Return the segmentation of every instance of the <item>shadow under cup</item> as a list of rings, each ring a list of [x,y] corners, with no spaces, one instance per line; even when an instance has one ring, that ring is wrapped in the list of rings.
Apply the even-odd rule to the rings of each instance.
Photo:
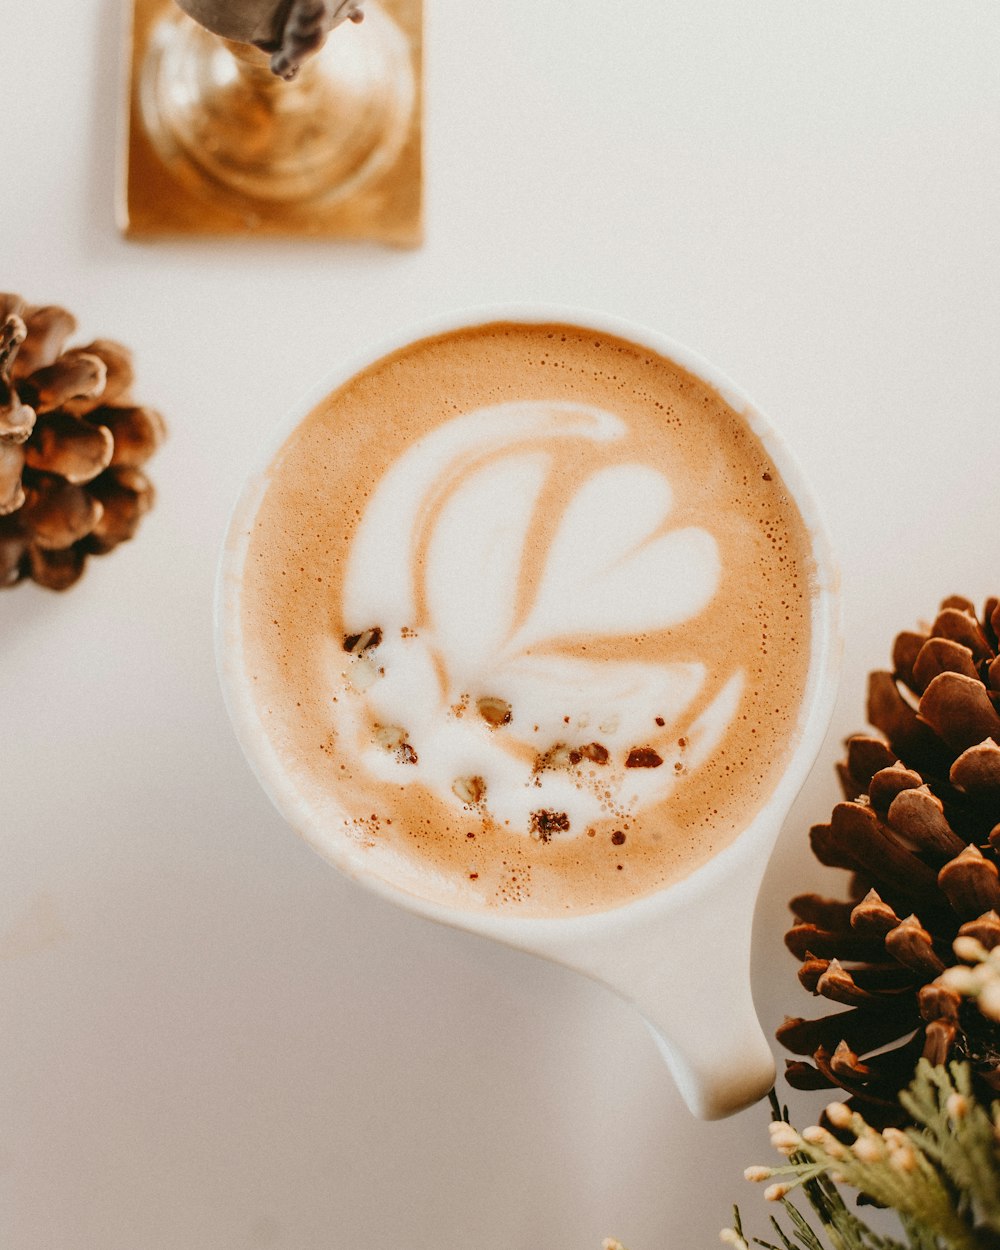
[[[224,695],[239,741],[260,782],[282,815],[326,858],[367,887],[417,913],[555,961],[595,978],[635,1005],[647,1021],[690,1109],[705,1119],[730,1114],[762,1096],[774,1081],[774,1061],[754,1013],[749,978],[752,919],[757,893],[774,841],[822,742],[833,706],[839,657],[839,614],[836,572],[826,535],[811,493],[785,444],[745,396],[707,363],[660,335],[602,315],[551,308],[501,308],[475,311],[423,326],[340,368],[293,413],[246,484],[232,516],[220,565],[216,609],[217,654]],[[804,525],[811,568],[809,657],[795,723],[788,733],[785,764],[764,799],[730,843],[673,883],[610,908],[565,915],[518,915],[513,908],[456,906],[420,894],[369,869],[355,842],[332,830],[305,796],[300,772],[268,735],[247,668],[243,628],[244,593],[252,535],[282,447],[323,399],[409,344],[492,326],[566,327],[617,340],[667,361],[713,390],[741,418],[778,473]],[[712,967],[711,992],[707,990],[702,969]]]

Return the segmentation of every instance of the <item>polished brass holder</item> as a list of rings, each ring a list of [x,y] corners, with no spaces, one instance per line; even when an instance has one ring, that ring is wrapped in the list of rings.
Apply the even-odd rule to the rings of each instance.
[[[333,31],[321,51],[305,63],[292,83],[272,76],[266,55],[251,46],[222,40],[189,18],[170,0],[132,0],[128,129],[118,213],[121,231],[135,238],[185,235],[314,237],[371,239],[402,246],[416,246],[422,239],[421,92],[422,88],[422,0],[366,0],[364,22]]]

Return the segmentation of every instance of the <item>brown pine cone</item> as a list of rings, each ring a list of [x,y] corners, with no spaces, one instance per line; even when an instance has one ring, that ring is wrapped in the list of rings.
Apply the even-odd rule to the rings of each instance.
[[[852,872],[850,899],[836,902],[810,893],[791,900],[796,922],[785,942],[802,962],[798,977],[808,990],[848,1009],[811,1020],[786,1020],[777,1037],[789,1049],[814,1061],[788,1063],[788,1083],[801,1089],[843,1088],[872,1124],[886,1125],[906,1119],[896,1095],[911,1079],[919,1056],[940,1064],[951,1058],[968,1060],[989,1099],[1000,1090],[1000,1028],[937,980],[955,960],[951,946],[959,934],[977,937],[989,950],[1000,943],[1000,658],[1000,600],[988,600],[981,622],[968,599],[946,599],[934,624],[924,632],[899,634],[893,649],[893,672],[874,672],[869,681],[868,718],[884,737],[860,735],[848,739],[846,760],[838,767],[846,801],[835,806],[829,823],[811,829],[811,844],[820,863]]]
[[[166,434],[163,419],[153,409],[132,405],[127,395],[134,379],[129,351],[117,343],[100,339],[83,348],[66,349],[65,343],[77,326],[71,314],[58,307],[29,307],[16,295],[0,294],[0,588],[30,579],[53,590],[64,590],[80,578],[88,555],[104,554],[134,535],[141,518],[153,504],[153,488],[141,469]]]

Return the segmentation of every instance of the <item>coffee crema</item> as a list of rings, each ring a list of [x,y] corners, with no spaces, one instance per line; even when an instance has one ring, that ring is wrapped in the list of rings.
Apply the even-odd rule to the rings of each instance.
[[[806,685],[815,581],[809,533],[781,476],[748,423],[708,384],[667,359],[618,337],[572,326],[497,323],[426,338],[376,362],[324,399],[293,432],[274,461],[249,537],[240,610],[244,663],[262,725],[330,854],[417,896],[468,910],[500,909],[538,916],[605,910],[650,893],[688,874],[728,844],[765,803],[790,757]]]

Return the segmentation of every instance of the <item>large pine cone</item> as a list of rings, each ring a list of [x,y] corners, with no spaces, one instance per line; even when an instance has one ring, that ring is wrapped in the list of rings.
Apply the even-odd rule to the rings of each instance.
[[[81,577],[87,556],[106,553],[134,534],[141,518],[153,503],[153,488],[140,469],[165,436],[164,422],[153,409],[131,405],[127,396],[133,380],[130,353],[118,343],[100,339],[83,348],[65,350],[66,341],[76,328],[74,317],[58,307],[27,307],[18,295],[0,294],[0,588],[29,578],[51,589],[64,590]]]
[[[812,850],[823,864],[852,871],[850,900],[836,901],[809,894],[791,900],[796,922],[785,943],[802,962],[798,977],[809,990],[849,1009],[812,1020],[787,1020],[778,1039],[796,1054],[809,1055],[814,1062],[790,1061],[786,1077],[795,1088],[844,1088],[871,1123],[898,1123],[905,1118],[897,1099],[921,1054],[937,1064],[954,1057],[969,1060],[982,1089],[993,1099],[1000,1088],[1000,1028],[936,980],[945,967],[956,962],[951,945],[959,934],[975,935],[988,949],[1000,944],[1000,714],[1000,600],[990,599],[980,622],[970,601],[956,597],[945,600],[932,627],[923,633],[900,633],[893,648],[893,672],[874,672],[869,681],[868,718],[885,737],[852,736],[839,771],[846,801],[835,806],[830,822],[811,829]]]

